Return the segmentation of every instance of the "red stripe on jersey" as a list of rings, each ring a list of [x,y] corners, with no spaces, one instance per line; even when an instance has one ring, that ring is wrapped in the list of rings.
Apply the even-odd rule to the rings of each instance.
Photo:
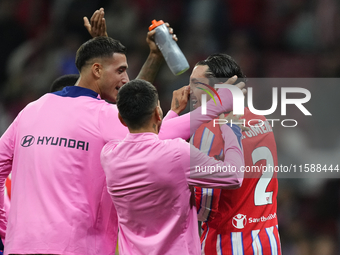
[[[243,232],[233,232],[225,234],[218,234],[216,229],[210,228],[208,232],[205,228],[201,237],[202,249],[202,255],[217,255],[221,254],[226,255],[281,255],[280,241],[277,228],[276,226],[272,226],[272,227],[259,230],[253,230],[250,236]]]

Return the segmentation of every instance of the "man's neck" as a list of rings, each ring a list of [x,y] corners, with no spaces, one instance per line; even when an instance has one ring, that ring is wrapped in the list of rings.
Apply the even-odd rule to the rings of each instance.
[[[95,82],[95,81],[84,78],[83,79],[81,75],[80,77],[75,85],[76,86],[82,87],[85,88],[92,90],[97,93],[100,94],[100,91],[98,87]]]
[[[139,129],[131,129],[129,128],[130,133],[154,133],[158,135],[159,131],[157,125],[154,123],[150,125],[151,126],[141,128]]]

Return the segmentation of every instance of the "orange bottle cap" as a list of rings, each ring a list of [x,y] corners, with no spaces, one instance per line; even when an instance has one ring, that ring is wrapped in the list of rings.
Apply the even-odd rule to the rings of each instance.
[[[163,20],[155,21],[157,20],[152,20],[152,25],[149,26],[149,31],[150,31],[159,26],[163,24],[164,24]]]

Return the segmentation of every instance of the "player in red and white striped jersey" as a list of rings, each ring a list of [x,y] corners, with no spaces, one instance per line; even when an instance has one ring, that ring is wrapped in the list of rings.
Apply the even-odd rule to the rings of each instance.
[[[281,255],[281,251],[276,210],[277,206],[276,200],[278,188],[278,184],[275,172],[262,172],[262,166],[271,167],[277,166],[277,158],[276,145],[272,129],[265,117],[252,114],[246,107],[244,117],[247,124],[250,119],[250,130],[243,132],[241,136],[245,160],[245,165],[247,169],[252,166],[260,172],[255,173],[245,172],[245,177],[241,188],[233,190],[225,190],[196,188],[196,202],[199,221],[204,221],[202,226],[203,232],[201,236],[202,254],[211,255],[219,254],[242,255],[260,255],[264,254]],[[204,78],[208,84],[208,78],[214,77],[219,78],[227,78],[233,76],[244,77],[239,67],[230,56],[223,54],[215,54],[198,63],[192,73],[190,83],[196,107],[200,106],[200,97],[201,89],[197,89]],[[198,148],[204,151],[210,156],[219,159],[223,159],[223,142],[219,126],[214,127],[212,121],[201,126],[195,133],[190,141]]]

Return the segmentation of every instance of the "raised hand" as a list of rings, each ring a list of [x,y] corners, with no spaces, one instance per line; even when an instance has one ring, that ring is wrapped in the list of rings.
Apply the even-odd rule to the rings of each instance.
[[[153,29],[147,33],[146,42],[148,43],[150,50],[151,53],[154,53],[161,54],[161,53],[158,47],[155,42],[154,37],[156,31]],[[178,41],[177,35],[173,33],[173,28],[170,27],[169,23],[165,22],[167,23],[163,23],[168,27],[169,31],[169,33],[172,34],[173,40]]]
[[[104,36],[108,36],[106,29],[106,22],[104,16],[104,10],[103,8],[99,8],[101,9],[95,11],[92,16],[89,23],[89,21],[87,17],[85,17],[83,18],[85,27],[93,38],[95,37]]]
[[[164,58],[161,52],[156,44],[154,40],[155,30],[156,29],[153,30],[148,32],[147,35],[146,40],[149,46],[150,50],[149,56],[141,69],[137,77],[137,79],[142,79],[150,82],[153,83],[158,72],[164,60]],[[165,23],[166,25],[169,29],[170,35],[171,33],[173,38],[176,42],[178,40],[176,35],[174,33],[173,35],[173,30],[168,23]]]
[[[179,115],[186,107],[188,102],[190,91],[190,86],[183,86],[183,87],[177,90],[173,91],[173,94],[171,106],[171,110],[175,112]]]
[[[243,93],[244,95],[248,92],[247,91],[244,87],[245,87],[245,83],[244,82],[240,82],[234,85],[239,88]],[[225,82],[224,83],[224,84],[228,84],[232,85],[233,84],[237,81],[238,78],[235,74],[234,76],[230,78]]]

